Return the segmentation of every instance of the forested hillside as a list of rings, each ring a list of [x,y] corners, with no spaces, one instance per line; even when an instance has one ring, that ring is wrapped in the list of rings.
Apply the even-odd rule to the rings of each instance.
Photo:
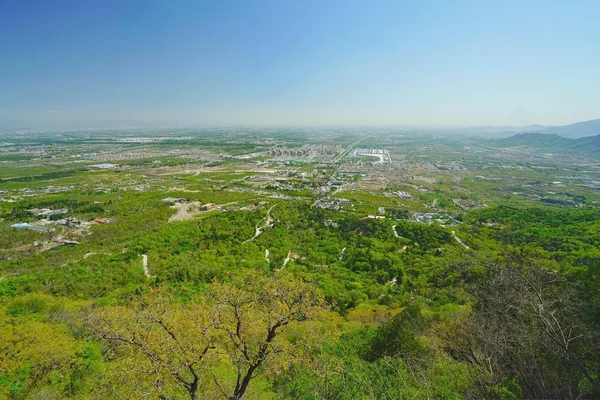
[[[195,153],[192,160],[165,156],[98,166],[92,162],[71,164],[70,155],[80,150],[59,144],[55,158],[32,157],[30,166],[12,155],[3,161],[0,213],[0,398],[13,399],[445,399],[598,398],[600,394],[600,223],[597,167],[585,159],[552,160],[447,141],[434,146],[428,137],[342,136],[348,145],[362,139],[365,147],[382,142],[392,163],[352,156],[351,146],[319,147],[302,155],[305,138],[289,132],[275,133],[291,155],[271,155],[258,143],[219,142],[207,134],[207,147],[220,153]],[[161,143],[141,148],[145,153],[176,145]],[[140,145],[128,145],[124,152],[129,158]]]

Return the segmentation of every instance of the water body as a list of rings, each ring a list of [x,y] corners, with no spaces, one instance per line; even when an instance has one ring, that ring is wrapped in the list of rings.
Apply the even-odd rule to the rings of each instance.
[[[53,251],[57,251],[65,247],[75,246],[77,244],[73,243],[65,243],[50,249]]]

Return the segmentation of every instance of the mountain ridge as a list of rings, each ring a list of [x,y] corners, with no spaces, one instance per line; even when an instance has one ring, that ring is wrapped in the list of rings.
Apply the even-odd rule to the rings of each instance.
[[[578,122],[571,124],[562,126],[548,127],[540,131],[543,133],[550,134],[555,134],[567,138],[575,139],[576,138],[595,136],[600,134],[600,119],[595,119],[591,120]]]
[[[557,134],[551,133],[525,132],[516,134],[507,138],[497,139],[494,144],[499,147],[528,147],[540,150],[552,150],[558,152],[567,150],[576,151],[587,153],[596,153],[600,152],[600,134],[592,136],[587,136],[574,139],[561,136]]]

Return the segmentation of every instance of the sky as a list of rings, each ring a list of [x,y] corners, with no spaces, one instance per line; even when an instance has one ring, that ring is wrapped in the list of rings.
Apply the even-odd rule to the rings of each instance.
[[[319,0],[164,1],[0,0],[0,126],[53,126],[96,127],[116,121],[141,121],[152,124],[221,124],[459,126],[486,125],[559,125],[600,117],[600,0],[409,1]]]

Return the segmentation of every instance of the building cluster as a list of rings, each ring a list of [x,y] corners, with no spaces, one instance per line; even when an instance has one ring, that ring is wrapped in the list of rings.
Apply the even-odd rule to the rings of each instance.
[[[29,209],[28,211],[34,215],[37,216],[44,217],[48,217],[56,215],[64,214],[68,212],[68,209],[66,208],[59,209],[55,210],[47,208],[43,208],[39,209],[37,208],[33,208],[35,209]]]
[[[446,170],[455,172],[462,171],[468,171],[468,168],[465,167],[454,161],[450,161],[452,162],[442,163],[434,163],[433,166],[439,170]]]
[[[546,197],[541,197],[540,200],[541,202],[554,205],[563,205],[573,207],[580,207],[581,205],[575,201],[573,200],[563,200],[554,198]]]
[[[386,197],[399,197],[400,199],[411,200],[413,199],[413,197],[409,192],[403,191],[397,191],[395,192],[385,192],[384,195]]]
[[[415,222],[429,224],[438,224],[442,226],[454,226],[460,223],[453,217],[447,214],[437,213],[433,213],[419,212],[412,215],[408,220]]]
[[[173,136],[166,137],[136,137],[118,138],[114,139],[118,142],[131,143],[150,143],[168,141],[178,141],[191,140],[194,138],[190,136],[185,137]]]
[[[331,199],[333,200],[323,199],[318,200],[312,205],[319,208],[331,210],[338,211],[343,207],[349,206],[353,206],[353,204],[350,200],[344,199],[338,198],[340,199]]]
[[[98,164],[90,165],[89,168],[99,169],[104,170],[116,169],[120,167],[120,165],[119,164],[105,163],[101,163],[103,164]]]
[[[456,206],[457,206],[463,209],[476,209],[483,208],[487,207],[487,205],[476,200],[464,199],[452,199],[452,203]]]
[[[192,201],[185,198],[178,198],[168,197],[162,199],[163,202],[170,203],[173,208],[179,208],[182,206],[188,207],[188,210],[191,211],[197,210],[198,211],[210,211],[216,208],[218,206],[213,203],[208,203],[202,204],[198,201]]]
[[[371,164],[376,165],[383,165],[384,163],[388,164],[391,163],[391,158],[388,150],[384,149],[372,148],[358,148],[353,151],[353,153],[347,157],[352,158],[366,156],[375,157],[379,160],[371,163]],[[360,161],[357,163],[362,164],[362,162]]]
[[[356,149],[355,154],[360,155],[379,155],[388,154],[388,150],[375,148],[360,148]]]
[[[114,161],[133,160],[140,159],[155,158],[161,156],[161,154],[156,152],[122,152],[120,153],[105,153],[97,154],[91,157],[92,160],[97,161]]]
[[[57,220],[43,219],[29,223],[22,222],[13,224],[12,223],[11,228],[32,230],[40,232],[54,232],[56,226],[61,226],[67,228],[71,228],[75,229],[72,233],[76,235],[87,235],[91,233],[88,229],[91,225],[104,224],[111,222],[111,220],[104,218],[99,218],[89,221],[82,221],[74,217],[65,217]],[[55,240],[54,241],[60,242],[63,240]]]
[[[313,154],[330,155],[334,155],[341,151],[342,147],[338,145],[306,145],[299,148],[272,148],[268,150],[268,155],[273,156],[300,156],[298,157],[308,156]]]

